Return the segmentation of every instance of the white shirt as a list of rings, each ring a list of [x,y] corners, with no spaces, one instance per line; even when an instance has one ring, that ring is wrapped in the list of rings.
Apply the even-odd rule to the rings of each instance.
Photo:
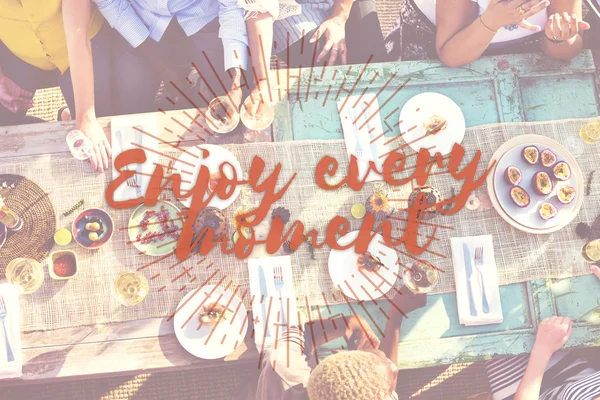
[[[518,25],[509,25],[501,28],[491,41],[491,43],[499,43],[524,38],[538,32],[519,27]],[[435,25],[436,23],[436,0],[414,0],[416,5],[431,22]],[[527,21],[534,25],[540,26],[543,31],[548,20],[548,14],[546,10],[543,10],[538,13],[528,18]],[[477,3],[479,9],[477,14],[481,16],[488,7],[491,0],[471,0]]]

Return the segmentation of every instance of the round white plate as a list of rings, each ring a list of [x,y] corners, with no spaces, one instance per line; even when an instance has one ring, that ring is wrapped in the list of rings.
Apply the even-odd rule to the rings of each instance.
[[[174,328],[177,339],[184,349],[194,356],[204,359],[218,359],[226,356],[235,350],[236,346],[241,344],[245,337],[248,326],[245,307],[238,296],[219,286],[207,285],[198,290],[198,287],[187,294],[179,304],[174,319]],[[203,326],[198,330],[200,324],[197,310],[201,304],[205,305],[215,302],[226,306],[235,313],[228,320],[224,320],[213,326]]]
[[[383,242],[383,237],[377,233],[369,244],[368,251],[375,256],[379,257],[381,261],[385,266],[379,269],[377,273],[366,271],[360,272],[355,264],[359,255],[355,253],[354,247],[346,250],[331,250],[328,262],[328,267],[330,276],[335,286],[341,288],[341,290],[347,297],[362,301],[367,301],[381,297],[391,289],[397,278],[399,268],[397,255],[395,250],[378,242]],[[352,242],[358,235],[358,231],[353,231],[340,238],[337,243],[344,246]]]
[[[504,143],[495,153],[491,160],[498,160],[493,170],[487,177],[488,185],[488,193],[494,207],[503,219],[516,228],[529,233],[540,234],[550,233],[558,230],[570,223],[578,213],[583,201],[584,184],[581,169],[572,155],[559,143],[547,137],[538,135],[520,135]],[[556,154],[558,161],[564,161],[568,163],[571,169],[571,179],[561,182],[553,179],[554,187],[553,192],[547,196],[538,195],[535,191],[531,181],[535,172],[543,170],[550,173],[550,170],[538,164],[531,166],[522,159],[521,150],[528,145],[535,145],[541,151],[548,148]],[[518,207],[510,197],[510,185],[504,179],[505,169],[511,165],[516,165],[522,172],[523,178],[519,185],[530,194],[530,205],[525,208]],[[565,206],[556,199],[557,188],[567,185],[574,187],[576,191],[576,199],[571,203]],[[558,213],[553,219],[546,221],[539,216],[539,207],[543,201],[548,201],[557,207]]]
[[[466,128],[465,118],[459,106],[451,99],[439,93],[426,92],[415,96],[408,100],[403,107],[400,113],[400,130],[404,133],[402,137],[411,148],[417,152],[422,148],[429,148],[431,154],[438,152],[442,155],[449,154],[456,143],[460,144],[463,140]],[[448,123],[447,128],[438,134],[425,136],[426,130],[422,124],[434,115],[438,115],[446,119]],[[415,126],[412,130],[409,129]]]
[[[229,162],[234,168],[238,181],[243,180],[243,172],[239,162],[235,156],[229,151],[221,146],[205,144],[186,149],[174,164],[174,168],[178,171],[187,171],[194,174],[185,173],[181,173],[182,180],[191,181],[191,183],[181,182],[181,189],[185,192],[193,188],[196,182],[201,166],[206,166],[209,170],[211,174],[219,172],[220,165],[224,162]],[[207,206],[215,207],[220,209],[224,209],[233,203],[240,193],[242,188],[238,185],[232,195],[226,199],[221,199],[215,194]],[[224,167],[225,175],[229,178],[233,178],[234,174],[230,167]],[[181,200],[182,204],[189,208],[192,202],[192,197]],[[203,159],[203,149],[209,152],[209,156]],[[207,192],[204,198],[208,198],[209,194]]]
[[[151,256],[159,256],[167,254],[175,250],[178,242],[177,240],[183,227],[183,222],[179,214],[180,210],[176,206],[169,202],[163,201],[158,201],[155,206],[149,207],[143,204],[136,208],[129,219],[128,230],[130,240],[139,251]],[[146,230],[142,230],[141,223],[144,218],[147,211],[153,211],[157,213],[165,212],[166,221],[161,223],[156,213],[148,218],[149,224]],[[153,238],[145,244],[138,239],[138,235],[148,235]]]

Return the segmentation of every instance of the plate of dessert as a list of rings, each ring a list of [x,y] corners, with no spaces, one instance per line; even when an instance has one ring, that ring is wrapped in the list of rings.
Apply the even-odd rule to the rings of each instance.
[[[488,176],[488,192],[496,209],[504,219],[519,229],[533,233],[547,233],[556,231],[571,222],[581,207],[584,189],[582,172],[573,156],[557,142],[544,136],[534,135],[522,135],[508,141],[498,149],[492,160],[498,160],[493,170]]]
[[[75,240],[80,246],[89,249],[97,249],[105,245],[110,239],[113,233],[114,228],[113,221],[109,214],[104,210],[97,208],[91,208],[81,212],[74,220],[72,226],[72,233]]]
[[[195,289],[186,294],[177,307],[174,318],[174,328],[177,339],[184,349],[194,356],[204,359],[218,359],[227,356],[242,344],[248,327],[247,311],[241,299],[234,293],[219,286],[207,285]]]
[[[443,155],[449,154],[456,143],[460,144],[464,138],[466,127],[464,116],[460,108],[452,99],[439,93],[427,92],[414,96],[405,103],[400,113],[400,128],[407,145],[417,152],[422,148],[428,149],[431,154],[439,153]]]
[[[174,251],[177,245],[181,230],[183,229],[183,218],[179,215],[180,210],[170,202],[162,201],[158,201],[155,205],[150,207],[142,204],[135,209],[129,220],[128,227],[129,236],[130,240],[139,251],[151,256],[161,256]]]
[[[221,146],[205,144],[185,149],[174,164],[175,173],[180,172],[182,177],[181,188],[182,192],[186,193],[194,188],[201,168],[203,165],[209,170],[209,180],[203,198],[206,199],[212,194],[223,177],[220,170],[221,164],[225,164],[222,172],[227,178],[232,179],[243,180],[243,172],[240,164],[237,158],[228,150]],[[223,200],[215,193],[207,206],[215,207],[220,209],[224,209],[234,202],[241,192],[241,188],[238,184],[232,194]],[[181,200],[182,204],[189,208],[191,205],[193,197],[192,196]]]
[[[360,254],[356,254],[354,246],[345,250],[338,250],[332,249],[329,255],[328,266],[330,276],[335,286],[339,288],[347,297],[361,301],[367,301],[381,297],[391,289],[397,279],[399,267],[397,255],[395,250],[383,244],[383,237],[377,233],[371,241],[367,252]],[[353,231],[340,238],[337,243],[344,247],[353,242],[358,235],[359,231]]]

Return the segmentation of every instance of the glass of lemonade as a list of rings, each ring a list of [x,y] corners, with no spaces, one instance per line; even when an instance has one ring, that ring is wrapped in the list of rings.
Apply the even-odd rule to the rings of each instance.
[[[207,124],[209,128],[217,133],[224,134],[233,131],[238,125],[240,120],[240,116],[239,112],[227,96],[221,96],[215,98],[209,103],[206,115]]]
[[[266,101],[255,95],[253,96],[248,96],[241,107],[240,111],[242,123],[248,128],[255,131],[260,131],[269,127],[272,123],[274,119],[274,109],[270,102]]]
[[[403,281],[407,288],[416,294],[425,294],[431,292],[439,280],[439,274],[437,269],[430,263],[426,261],[414,261],[408,265],[408,268],[405,268],[402,275]]]
[[[581,250],[581,255],[584,261],[588,263],[595,263],[600,261],[600,239],[596,239],[588,242],[584,244]]]
[[[26,258],[18,258],[11,261],[6,268],[6,276],[8,281],[20,292],[24,294],[30,294],[35,292],[42,286],[44,279],[44,270],[41,264],[35,260]]]
[[[148,282],[144,275],[138,272],[131,271],[127,271],[119,274],[115,280],[113,289],[120,304],[127,306],[131,306],[139,304],[147,297],[149,289]]]

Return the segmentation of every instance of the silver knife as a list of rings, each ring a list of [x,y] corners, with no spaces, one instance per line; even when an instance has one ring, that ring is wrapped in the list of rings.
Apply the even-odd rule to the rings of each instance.
[[[266,310],[266,303],[268,295],[266,284],[266,277],[262,265],[258,265],[259,275],[259,281],[262,303],[261,301],[262,313],[263,323],[265,323],[264,328],[267,334],[266,336],[269,337],[270,333],[267,325],[266,324],[267,313]]]
[[[471,281],[471,277],[473,272],[472,262],[468,245],[465,243],[463,243],[463,252],[465,264],[467,279],[468,295],[469,299],[470,313],[473,317],[477,316],[477,312],[474,301],[473,297]]]

